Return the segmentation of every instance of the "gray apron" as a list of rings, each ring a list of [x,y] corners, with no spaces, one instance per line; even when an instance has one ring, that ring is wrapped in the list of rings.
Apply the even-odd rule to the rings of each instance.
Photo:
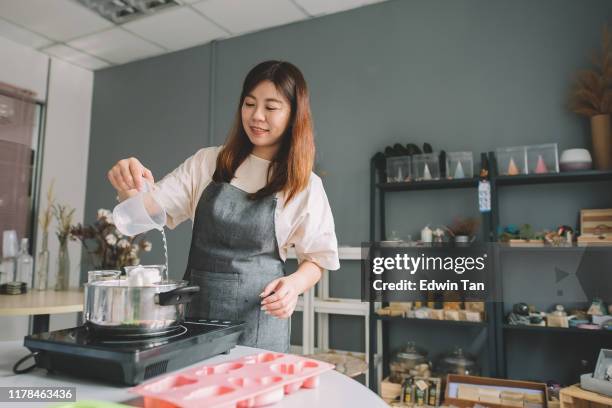
[[[260,309],[260,294],[269,282],[284,275],[283,263],[278,253],[274,217],[277,198],[270,196],[257,200],[250,200],[247,193],[228,183],[217,183],[212,180],[202,193],[196,209],[188,264],[185,279],[201,287],[199,296],[195,296],[186,313],[191,317],[245,321],[246,327],[238,344],[281,352],[289,351],[290,319],[280,319],[267,314]]]

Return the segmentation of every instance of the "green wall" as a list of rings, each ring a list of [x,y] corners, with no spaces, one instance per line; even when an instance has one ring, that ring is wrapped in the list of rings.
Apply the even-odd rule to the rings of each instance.
[[[97,208],[114,206],[114,193],[105,178],[106,171],[121,157],[139,157],[160,178],[200,147],[222,143],[230,126],[245,73],[255,64],[269,58],[289,60],[301,68],[310,87],[317,146],[317,167],[326,173],[323,179],[334,215],[340,245],[358,245],[369,237],[369,157],[393,142],[428,142],[447,151],[472,150],[477,154],[500,146],[554,142],[562,149],[589,145],[587,121],[567,111],[565,105],[571,79],[577,69],[586,65],[591,51],[599,46],[601,27],[612,20],[612,3],[608,0],[453,0],[395,0],[320,18],[296,23],[96,72],[95,81],[86,213],[92,219]],[[501,223],[531,222],[538,228],[576,222],[579,208],[610,206],[612,197],[609,183],[574,186],[526,187],[507,189],[501,193]],[[387,230],[415,237],[425,223],[446,224],[456,215],[477,214],[475,192],[454,190],[395,194],[388,202]],[[439,339],[446,336],[469,347],[469,335],[413,332],[402,326],[391,331],[391,347],[397,347],[410,338],[431,345],[432,354],[450,347]],[[186,223],[168,234],[171,276],[181,277],[186,264],[191,226]],[[332,273],[332,294],[359,296],[359,270],[354,262],[346,263],[340,272]],[[358,318],[338,318],[339,330],[331,333],[335,348],[363,349],[363,341],[340,333],[360,331]],[[156,251],[146,259],[160,259],[159,240],[156,236]]]

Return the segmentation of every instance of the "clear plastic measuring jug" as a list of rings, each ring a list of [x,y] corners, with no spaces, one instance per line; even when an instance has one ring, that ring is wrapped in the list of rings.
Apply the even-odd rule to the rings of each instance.
[[[118,230],[123,234],[129,236],[133,236],[155,229],[162,231],[166,223],[166,213],[164,209],[155,197],[153,185],[149,181],[144,180],[142,191],[118,204],[113,210],[113,220]]]

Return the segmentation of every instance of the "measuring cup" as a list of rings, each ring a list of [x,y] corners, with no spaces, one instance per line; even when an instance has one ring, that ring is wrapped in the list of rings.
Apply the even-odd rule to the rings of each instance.
[[[163,230],[166,223],[166,213],[164,209],[156,199],[153,193],[153,186],[149,181],[144,180],[142,191],[118,204],[113,210],[113,220],[117,229],[123,234],[129,236],[134,236],[154,229]]]

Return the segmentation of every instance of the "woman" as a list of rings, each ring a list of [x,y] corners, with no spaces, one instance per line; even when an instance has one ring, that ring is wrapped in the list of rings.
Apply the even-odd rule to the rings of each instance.
[[[337,245],[332,214],[320,178],[312,173],[315,151],[307,86],[299,69],[288,62],[267,61],[254,67],[246,76],[233,126],[224,146],[201,149],[157,184],[155,194],[167,212],[167,224],[171,229],[188,218],[193,219],[193,234],[185,278],[202,289],[189,308],[190,316],[239,320],[246,321],[247,325],[240,339],[240,344],[281,352],[289,351],[290,318],[295,308],[299,295],[314,286],[321,276],[323,269],[334,270],[339,268]],[[107,174],[121,200],[137,193],[145,178],[153,183],[153,174],[134,157],[119,161]],[[296,273],[285,275],[283,266],[290,246],[294,246],[300,263]]]

